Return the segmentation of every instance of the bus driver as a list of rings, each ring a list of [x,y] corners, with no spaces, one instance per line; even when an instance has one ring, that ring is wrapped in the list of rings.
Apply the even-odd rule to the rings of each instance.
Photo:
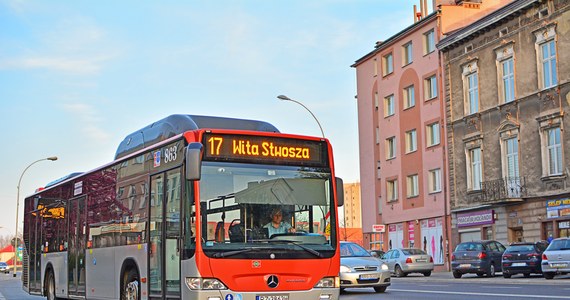
[[[271,222],[268,223],[263,227],[268,229],[268,235],[270,239],[273,234],[293,233],[296,232],[295,228],[291,227],[289,223],[282,221],[283,217],[281,208],[277,208],[273,209],[271,215]]]

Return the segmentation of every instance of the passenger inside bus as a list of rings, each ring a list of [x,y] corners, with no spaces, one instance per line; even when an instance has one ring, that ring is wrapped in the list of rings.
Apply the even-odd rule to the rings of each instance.
[[[279,207],[272,209],[271,216],[271,222],[268,223],[263,227],[268,229],[268,236],[271,238],[272,235],[276,234],[293,233],[297,231],[293,228],[288,222],[283,221],[283,216],[282,209]]]

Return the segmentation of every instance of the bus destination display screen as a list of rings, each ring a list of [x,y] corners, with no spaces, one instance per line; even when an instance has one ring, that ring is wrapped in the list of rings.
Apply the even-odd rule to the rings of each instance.
[[[204,156],[204,160],[249,162],[311,166],[326,166],[328,161],[327,152],[327,146],[325,142],[272,137],[244,135],[222,134],[204,133],[202,142],[205,147]]]

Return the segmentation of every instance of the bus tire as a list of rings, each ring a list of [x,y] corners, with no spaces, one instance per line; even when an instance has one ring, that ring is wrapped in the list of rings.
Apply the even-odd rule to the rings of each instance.
[[[57,300],[61,298],[56,297],[55,277],[53,271],[49,270],[47,273],[45,285],[46,287],[45,293],[47,300]]]
[[[136,269],[132,268],[125,272],[122,277],[123,279],[122,283],[121,296],[121,300],[140,300],[140,288],[139,275]]]

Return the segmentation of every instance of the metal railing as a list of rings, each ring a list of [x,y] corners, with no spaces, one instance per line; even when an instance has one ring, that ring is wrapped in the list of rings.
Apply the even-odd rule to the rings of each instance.
[[[481,189],[483,196],[481,200],[484,202],[498,202],[510,199],[519,199],[527,196],[526,179],[525,177],[506,177],[500,179],[482,182],[481,185]]]

